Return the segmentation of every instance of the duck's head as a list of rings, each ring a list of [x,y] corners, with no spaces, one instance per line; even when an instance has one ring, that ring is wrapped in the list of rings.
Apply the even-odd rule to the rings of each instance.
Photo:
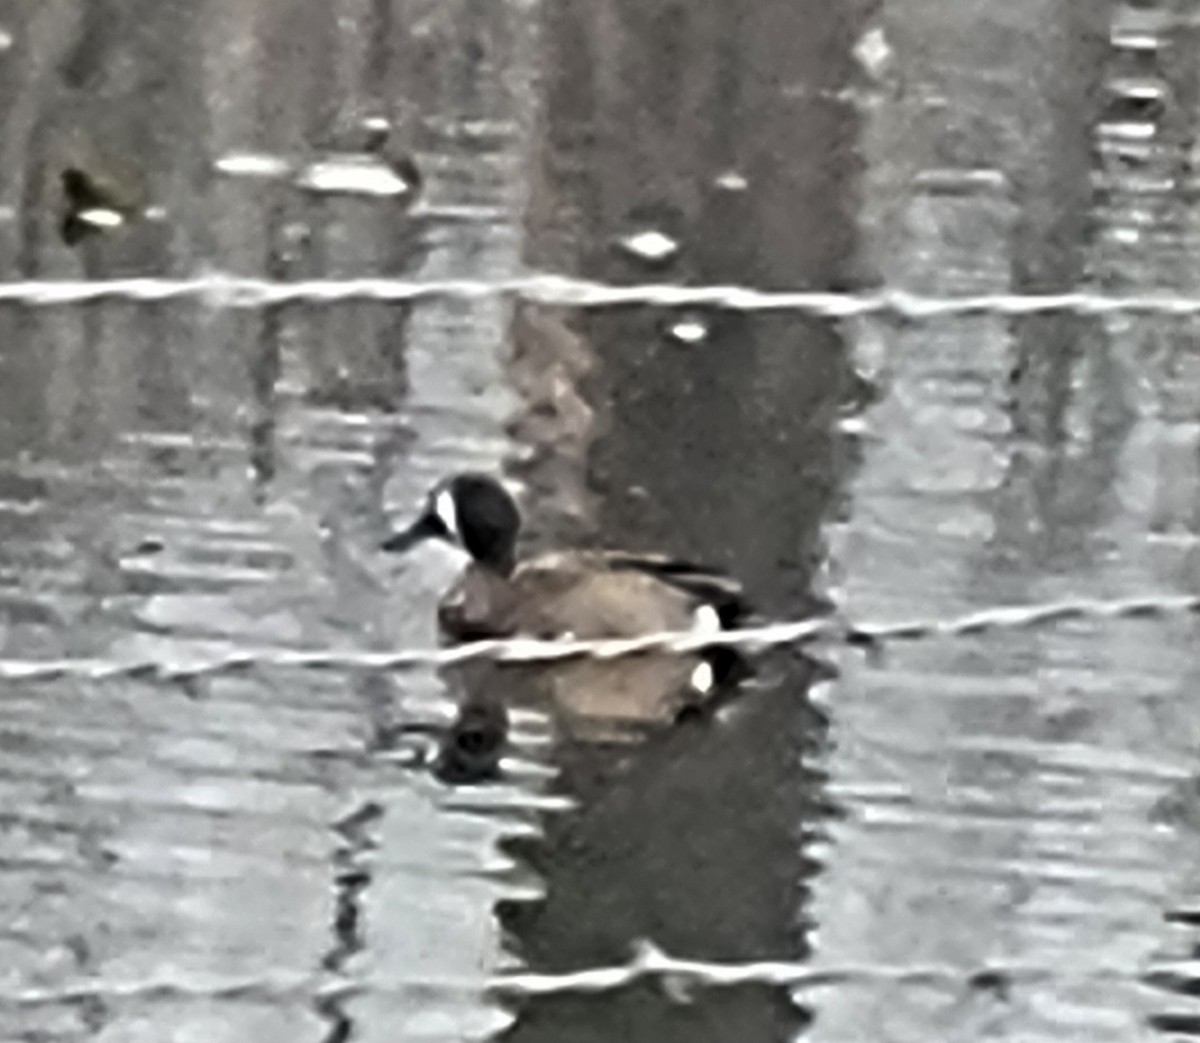
[[[442,481],[430,491],[421,512],[412,524],[383,542],[382,549],[394,552],[404,552],[425,539],[438,538],[463,548],[478,563],[506,574],[514,567],[517,537],[520,529],[520,515],[513,498],[499,481],[488,475],[467,473]]]
[[[434,771],[442,781],[452,784],[480,782],[498,776],[509,733],[509,717],[503,703],[494,699],[473,699],[460,707],[457,717],[444,737]]]

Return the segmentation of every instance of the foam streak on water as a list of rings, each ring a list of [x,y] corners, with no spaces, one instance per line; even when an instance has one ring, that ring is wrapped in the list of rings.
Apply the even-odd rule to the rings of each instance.
[[[282,282],[214,273],[190,279],[133,278],[108,280],[0,282],[0,303],[38,307],[75,305],[102,300],[154,303],[173,300],[193,300],[212,308],[257,309],[289,304],[315,304],[358,301],[401,302],[429,299],[472,300],[511,297],[549,305],[594,308],[641,304],[675,308],[710,306],[736,311],[789,311],[826,318],[848,318],[879,315],[916,320],[994,315],[1004,317],[1047,314],[1186,317],[1200,314],[1200,298],[1164,292],[1110,295],[1083,290],[1049,294],[996,293],[940,297],[894,289],[862,294],[766,290],[734,285],[692,286],[658,283],[619,286],[550,274],[534,274],[502,280],[455,278],[421,281],[370,277]]]

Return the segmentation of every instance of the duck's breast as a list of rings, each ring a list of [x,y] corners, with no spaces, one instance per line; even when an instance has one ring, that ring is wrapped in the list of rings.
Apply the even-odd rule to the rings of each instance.
[[[438,625],[444,638],[451,641],[473,640],[509,636],[516,631],[516,620],[514,591],[507,580],[493,571],[472,565],[467,568],[441,600],[438,607]]]

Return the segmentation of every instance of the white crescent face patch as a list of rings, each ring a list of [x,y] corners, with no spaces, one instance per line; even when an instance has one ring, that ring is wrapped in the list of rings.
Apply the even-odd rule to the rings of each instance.
[[[458,524],[457,510],[453,495],[449,490],[443,490],[435,496],[433,507],[435,514],[445,527],[450,536],[457,542],[461,543],[461,535]]]

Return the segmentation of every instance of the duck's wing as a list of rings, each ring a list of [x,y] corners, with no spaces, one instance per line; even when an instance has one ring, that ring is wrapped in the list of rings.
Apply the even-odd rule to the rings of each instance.
[[[511,580],[522,617],[520,630],[531,633],[569,633],[579,637],[610,637],[633,636],[657,630],[687,629],[696,608],[706,604],[714,607],[723,626],[732,626],[748,609],[740,585],[723,574],[664,556],[593,550],[552,552],[521,562]]]
[[[722,626],[727,628],[735,626],[751,614],[752,608],[740,583],[724,572],[692,562],[663,555],[641,554],[619,551],[599,552],[607,568],[616,571],[627,570],[649,575],[682,591],[700,603],[710,605],[717,610]]]
[[[697,605],[707,605],[715,609],[722,629],[732,629],[744,624],[754,611],[740,583],[724,572],[681,559],[660,555],[609,551],[604,553],[610,569],[646,575],[679,591]],[[751,673],[751,663],[732,647],[719,647],[708,650],[703,656],[713,668],[713,678],[721,690],[726,690]]]
[[[725,573],[667,556],[614,551],[574,551],[548,554],[522,562],[512,577],[520,605],[520,632],[549,637],[567,635],[581,638],[634,637],[658,631],[689,629],[697,623],[696,611],[701,605],[713,607],[723,628],[736,627],[752,611],[740,584]],[[721,647],[708,650],[702,657],[712,665],[715,681],[722,685],[743,677],[750,667],[735,649]],[[683,669],[685,688],[696,664],[667,654],[669,670]],[[633,687],[657,687],[640,682]]]

